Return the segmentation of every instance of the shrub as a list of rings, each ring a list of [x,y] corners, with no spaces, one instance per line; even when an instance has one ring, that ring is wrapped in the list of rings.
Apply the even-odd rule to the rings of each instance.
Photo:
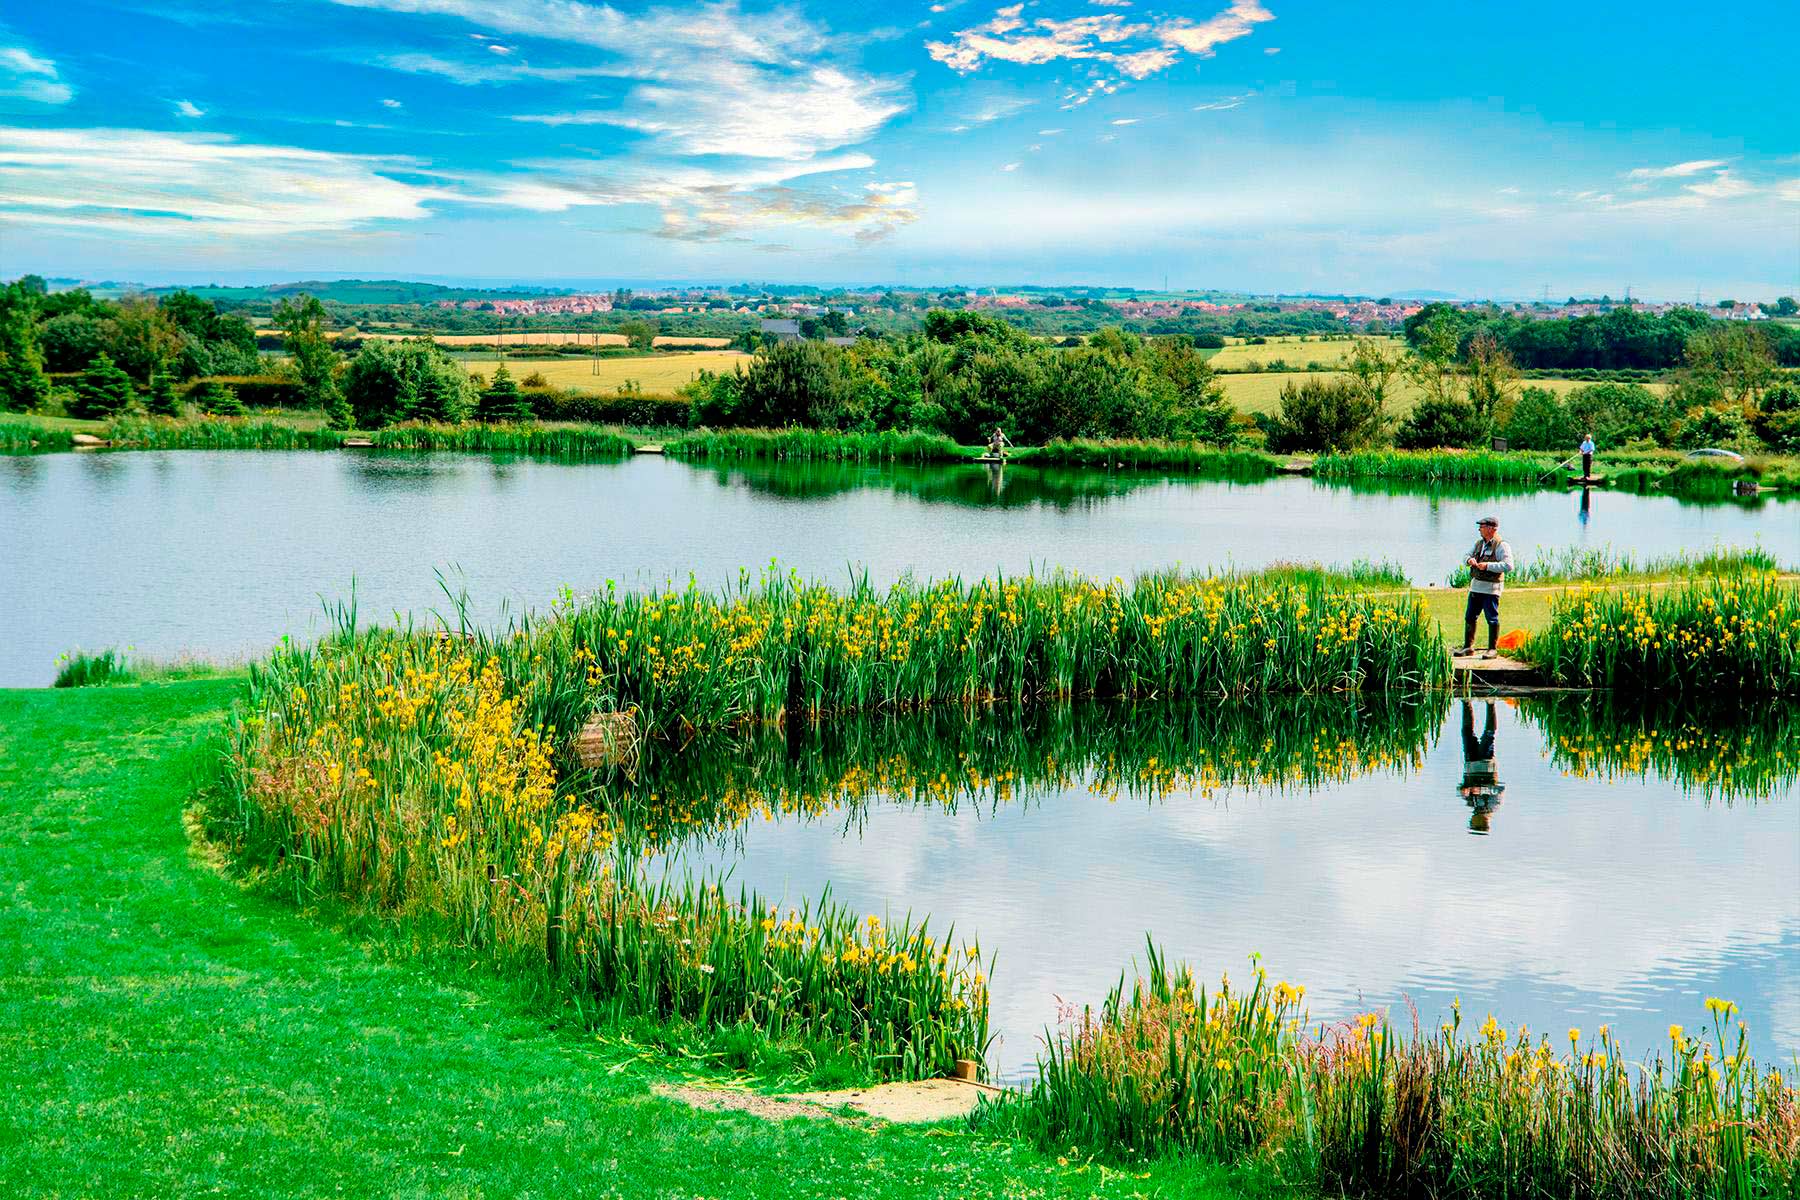
[[[205,414],[215,416],[245,416],[246,409],[234,388],[214,380],[203,380],[189,391],[189,401]]]
[[[1747,448],[1753,440],[1750,425],[1739,408],[1730,405],[1693,409],[1678,425],[1675,432],[1675,444],[1682,449],[1719,448]]]
[[[503,362],[497,367],[491,384],[481,393],[477,408],[477,419],[487,424],[531,420],[534,415],[531,403],[512,376]]]
[[[402,341],[373,340],[364,345],[345,373],[343,390],[358,428],[377,429],[407,420],[454,424],[467,418],[471,404],[472,385],[465,370],[427,338]]]
[[[1279,413],[1268,422],[1269,448],[1279,451],[1333,452],[1357,449],[1373,444],[1382,434],[1385,418],[1380,400],[1351,379],[1308,379],[1300,383],[1287,383],[1282,389]]]
[[[69,415],[83,419],[104,419],[124,410],[134,401],[135,393],[130,377],[103,353],[95,357],[77,381],[72,399],[68,407]]]
[[[97,654],[89,654],[77,651],[61,657],[53,684],[53,688],[72,688],[131,682],[135,677],[123,652],[108,650]]]
[[[1772,449],[1780,453],[1800,454],[1800,383],[1786,382],[1775,386],[1764,394],[1752,427],[1757,436]]]
[[[647,427],[688,427],[693,413],[692,404],[686,398],[636,394],[628,397],[553,389],[534,390],[529,391],[529,399],[536,416],[543,421],[576,422]]]
[[[1592,431],[1599,445],[1604,449],[1647,438],[1667,445],[1676,416],[1668,400],[1640,384],[1609,382],[1573,389],[1563,400],[1571,435],[1578,437],[1583,432]]]
[[[157,371],[152,374],[146,399],[146,409],[152,416],[175,417],[179,415],[179,407],[171,377],[167,372]]]
[[[1471,402],[1455,397],[1426,397],[1419,402],[1401,425],[1396,434],[1395,445],[1402,449],[1464,448],[1476,446],[1487,437],[1488,424]]]
[[[1579,444],[1578,436],[1571,426],[1568,413],[1554,392],[1544,388],[1526,387],[1522,391],[1504,428],[1510,448],[1520,450],[1565,450]]]

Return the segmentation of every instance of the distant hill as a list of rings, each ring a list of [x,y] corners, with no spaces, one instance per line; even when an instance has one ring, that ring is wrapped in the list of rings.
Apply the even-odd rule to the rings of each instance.
[[[567,289],[526,287],[509,289],[458,288],[429,283],[398,280],[308,280],[260,286],[221,286],[159,287],[152,290],[153,294],[165,294],[182,289],[215,302],[246,303],[309,294],[323,301],[350,304],[429,304],[440,300],[520,298],[561,293]]]

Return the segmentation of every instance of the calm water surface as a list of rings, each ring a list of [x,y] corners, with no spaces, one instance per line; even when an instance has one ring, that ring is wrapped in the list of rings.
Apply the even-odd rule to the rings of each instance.
[[[861,566],[875,579],[1062,566],[1108,577],[1164,566],[1256,566],[1288,558],[1341,564],[1358,557],[1398,561],[1416,581],[1440,580],[1473,538],[1473,518],[1493,508],[1518,554],[1576,543],[1610,543],[1641,555],[1759,541],[1784,561],[1800,562],[1800,507],[1696,507],[1661,498],[1598,494],[1585,521],[1575,494],[1540,493],[1496,499],[1355,491],[1294,479],[1247,485],[1015,468],[706,468],[646,457],[615,465],[579,465],[473,456],[179,451],[0,457],[0,686],[45,684],[64,651],[128,646],[144,656],[242,657],[263,653],[284,634],[306,639],[322,631],[321,602],[357,596],[364,621],[448,609],[435,572],[444,569],[483,621],[548,604],[565,584],[584,591],[609,578],[644,585],[694,576],[715,585],[774,560],[828,580]]]
[[[993,978],[994,1066],[1012,1076],[1030,1070],[1042,1030],[1057,1019],[1060,1001],[1097,1004],[1131,962],[1143,963],[1146,934],[1205,979],[1246,978],[1255,951],[1274,977],[1305,984],[1314,1019],[1337,1019],[1376,1008],[1405,1023],[1412,1004],[1431,1028],[1457,997],[1477,1025],[1485,1013],[1553,1035],[1608,1022],[1633,1051],[1655,1052],[1671,1022],[1701,1026],[1708,995],[1738,1002],[1762,1059],[1784,1065],[1800,1051],[1800,853],[1799,722],[1715,730],[1714,738],[1742,778],[1729,789],[1702,788],[1692,770],[1647,769],[1613,753],[1606,764],[1552,748],[1564,734],[1609,746],[1680,725],[1668,715],[1582,732],[1528,704],[1491,706],[1475,702],[1467,745],[1460,702],[1360,740],[1358,754],[1392,762],[1332,769],[1301,779],[1308,740],[1275,748],[1296,720],[1278,712],[1247,731],[1204,728],[1129,750],[1129,727],[1150,720],[1143,711],[1093,723],[1023,752],[1072,764],[1074,778],[1045,780],[1026,766],[1014,787],[945,803],[882,787],[810,812],[756,814],[676,859],[677,870],[718,873],[786,904],[830,892],[849,908],[898,919],[909,910],[999,953]],[[1168,765],[1159,755],[1230,756],[1261,758],[1245,781],[1198,773],[1148,790],[1128,784]],[[952,781],[959,762],[984,762],[982,750],[961,744],[944,755]],[[935,779],[928,746],[899,751]],[[864,767],[879,774],[892,747],[871,745]],[[1733,746],[1758,743],[1781,761],[1736,756]],[[840,778],[857,755],[825,769]]]

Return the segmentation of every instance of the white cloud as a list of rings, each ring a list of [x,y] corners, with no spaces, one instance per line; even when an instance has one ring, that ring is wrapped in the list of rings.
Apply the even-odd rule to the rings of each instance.
[[[60,79],[59,71],[53,60],[35,55],[21,46],[0,47],[0,98],[21,99],[37,103],[57,105],[69,102],[74,97],[74,88]]]
[[[1049,128],[1038,130],[1038,136],[1054,136],[1059,135],[1065,132],[1065,128]]]
[[[173,110],[177,116],[192,119],[201,117],[205,115],[205,111],[186,98],[173,102]]]
[[[1725,167],[1727,162],[1720,160],[1696,160],[1659,168],[1642,167],[1631,170],[1626,177],[1635,180],[1682,178]]]
[[[961,73],[975,72],[988,60],[1035,66],[1059,60],[1102,62],[1135,80],[1169,69],[1183,54],[1210,58],[1218,45],[1248,36],[1258,24],[1275,18],[1258,0],[1236,0],[1226,9],[1203,22],[1184,17],[1150,16],[1135,22],[1118,13],[1093,14],[1066,18],[1025,18],[1023,3],[1000,8],[988,22],[955,32],[949,40],[926,43],[930,57]]]
[[[1002,165],[1000,169],[1003,172],[1014,172],[1022,165],[1019,161],[1007,163]]]
[[[1241,106],[1249,97],[1248,95],[1227,96],[1217,100],[1194,106],[1192,110],[1197,112],[1210,111],[1227,111]]]
[[[239,142],[219,136],[126,129],[0,129],[0,219],[19,224],[195,236],[217,235],[274,236],[346,230],[385,220],[416,220],[430,215],[425,203],[437,195],[432,189],[396,179],[386,172],[416,170],[410,162]]]
[[[459,17],[516,38],[533,38],[579,50],[570,61],[537,67],[521,52],[501,61],[470,61],[423,54],[400,54],[381,61],[394,69],[443,75],[460,83],[565,82],[596,75],[631,81],[622,99],[601,108],[589,102],[552,111],[519,114],[516,119],[558,126],[608,125],[647,134],[662,149],[683,155],[723,155],[796,160],[864,140],[910,104],[901,80],[866,74],[844,62],[840,47],[829,34],[797,12],[745,13],[733,0],[628,13],[609,5],[557,0],[335,0],[341,4],[417,14]]]
[[[1128,126],[1138,123],[1139,118],[1120,118],[1112,120],[1111,124],[1115,126]]]
[[[401,100],[390,98],[383,98],[380,102],[382,106],[391,109],[398,109],[404,106]]]

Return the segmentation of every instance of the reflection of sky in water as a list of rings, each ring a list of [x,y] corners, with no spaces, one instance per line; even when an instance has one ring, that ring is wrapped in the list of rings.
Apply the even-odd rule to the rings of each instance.
[[[852,908],[897,916],[910,909],[998,951],[993,1012],[1001,1071],[1026,1068],[1058,998],[1095,1003],[1143,950],[1145,933],[1207,978],[1245,975],[1249,953],[1259,951],[1273,976],[1305,984],[1314,1018],[1340,1017],[1364,1006],[1389,1006],[1401,1020],[1408,998],[1433,1022],[1457,995],[1477,1022],[1485,1011],[1554,1035],[1607,1022],[1635,1049],[1656,1050],[1671,1020],[1698,1027],[1709,994],[1737,1000],[1763,1057],[1800,1054],[1800,815],[1795,789],[1762,803],[1708,804],[1665,781],[1568,779],[1545,757],[1541,733],[1501,704],[1495,746],[1504,796],[1484,837],[1470,833],[1456,705],[1422,770],[1404,779],[1383,773],[1307,793],[1231,788],[1208,799],[1180,792],[1159,803],[1097,800],[1084,789],[1030,795],[997,811],[954,813],[879,801],[850,834],[841,815],[750,824],[737,851],[713,857],[734,864],[734,880],[790,901],[831,891]]]
[[[307,639],[323,631],[320,600],[347,599],[354,580],[364,621],[447,609],[433,569],[453,567],[484,624],[511,608],[545,608],[564,585],[587,591],[612,578],[636,586],[695,577],[713,587],[777,558],[811,576],[841,581],[852,564],[864,565],[873,581],[1061,566],[1105,577],[1176,565],[1257,567],[1276,560],[1394,559],[1417,581],[1440,581],[1472,541],[1475,516],[1497,508],[1521,560],[1544,547],[1614,543],[1642,556],[1760,540],[1782,562],[1800,562],[1800,526],[1793,503],[1752,509],[1682,505],[1670,499],[1601,494],[1583,525],[1576,495],[1550,491],[1492,499],[1425,493],[1389,495],[1285,479],[1252,485],[1160,479],[1136,474],[1006,472],[1002,486],[977,466],[850,471],[722,470],[654,459],[588,465],[451,455],[176,451],[0,457],[0,687],[49,683],[59,653],[128,645],[149,656],[262,654],[284,633]]]

